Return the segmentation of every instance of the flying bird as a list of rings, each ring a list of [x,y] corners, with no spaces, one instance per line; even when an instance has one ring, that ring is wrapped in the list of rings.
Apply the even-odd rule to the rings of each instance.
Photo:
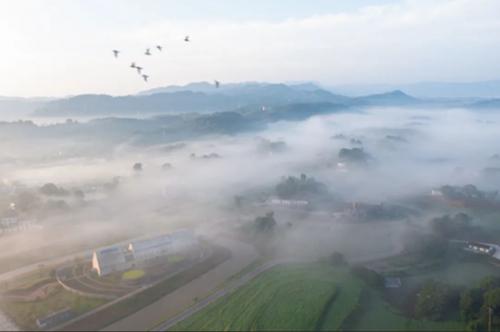
[[[184,41],[186,42],[190,42],[190,37],[189,36],[185,36]]]
[[[137,66],[135,67],[139,75],[143,72],[142,71],[143,68],[139,66]]]
[[[115,50],[111,51],[113,52],[115,58],[118,58],[118,56],[120,52],[121,51]]]
[[[130,66],[132,68],[136,68],[136,66],[135,62],[132,62]]]
[[[145,55],[150,56],[151,55],[150,50],[151,49],[147,48],[145,54]]]
[[[216,88],[219,88],[220,86],[220,82],[216,80],[214,82]]]
[[[149,76],[147,75],[142,75],[143,78],[145,82],[149,82],[148,81]]]
[[[157,45],[156,47],[161,53],[162,49],[162,46],[161,45]]]

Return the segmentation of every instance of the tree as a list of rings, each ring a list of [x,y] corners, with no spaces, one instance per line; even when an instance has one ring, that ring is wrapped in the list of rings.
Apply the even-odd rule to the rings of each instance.
[[[264,216],[260,216],[255,219],[255,222],[256,230],[261,233],[270,233],[274,231],[276,224],[276,222],[274,218],[274,212],[269,212]]]
[[[76,198],[80,200],[84,200],[85,199],[85,195],[83,191],[79,189],[78,189],[74,191],[73,194]]]
[[[322,183],[317,181],[311,177],[307,177],[304,173],[299,177],[291,176],[287,177],[283,177],[276,187],[275,189],[277,196],[283,199],[305,199],[311,196],[326,195],[328,192],[327,186]]]
[[[482,278],[479,285],[480,289],[486,292],[493,289],[500,287],[500,277],[489,276]]]
[[[68,191],[63,188],[58,187],[53,183],[46,183],[40,188],[40,192],[45,195],[50,196],[64,196],[68,195]]]
[[[455,307],[457,298],[455,297],[455,293],[451,287],[443,283],[430,280],[425,283],[417,294],[417,300],[415,306],[415,316],[418,318],[424,318],[436,321],[442,319]]]
[[[344,255],[338,252],[335,252],[330,255],[329,260],[330,263],[335,266],[340,266],[345,265],[347,264],[347,260],[346,262]]]
[[[365,152],[362,148],[353,148],[351,149],[347,148],[343,148],[339,151],[338,155],[339,159],[344,162],[363,164],[367,163],[370,159],[370,155]]]
[[[239,209],[243,206],[243,197],[239,195],[235,195],[237,196],[234,196],[234,202],[235,206]]]
[[[15,202],[16,208],[17,210],[25,212],[28,212],[37,208],[40,204],[40,197],[36,195],[33,193],[26,191],[24,191],[18,195]]]
[[[351,273],[355,275],[361,279],[367,284],[372,287],[377,288],[382,288],[384,284],[384,278],[378,273],[377,272],[367,268],[363,266],[355,266],[351,268]]]
[[[463,292],[460,297],[460,301],[459,305],[460,309],[460,314],[463,320],[467,321],[467,322],[478,318],[478,314],[482,304],[483,292],[477,288],[468,289]]]
[[[434,259],[439,258],[445,255],[448,248],[448,242],[436,236],[422,234],[415,232],[410,232],[406,237],[407,241],[406,242],[405,249],[407,252],[419,255],[424,258]]]
[[[143,166],[142,163],[137,162],[137,164],[136,162],[133,166],[133,170],[136,172],[141,172],[143,170]]]
[[[454,216],[446,215],[432,219],[430,224],[435,234],[445,238],[449,238],[459,236],[465,232],[470,229],[470,226],[472,218],[468,215],[464,213],[459,213]]]
[[[491,326],[493,331],[500,331],[500,316],[499,318],[500,310],[500,288],[496,288],[487,291],[484,295],[484,301],[483,305],[481,309],[481,320],[483,326],[490,326],[490,318],[491,320]]]

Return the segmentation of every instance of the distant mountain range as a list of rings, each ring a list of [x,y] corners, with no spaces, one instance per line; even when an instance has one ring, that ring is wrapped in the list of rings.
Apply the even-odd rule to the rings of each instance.
[[[410,95],[421,98],[500,98],[500,80],[494,80],[490,81],[468,82],[423,82],[408,84],[400,84],[394,85],[386,84],[364,85],[343,85],[331,87],[331,90],[337,93],[352,96],[361,96],[371,94],[375,94],[393,90],[401,90]]]
[[[137,95],[113,97],[108,95],[84,95],[49,101],[35,111],[37,116],[65,116],[69,117],[90,116],[114,116],[118,115],[127,116],[136,115],[180,113],[193,112],[202,113],[231,111],[248,108],[268,109],[290,105],[298,105],[329,104],[342,105],[346,107],[415,105],[424,102],[399,91],[361,97],[352,98],[332,93],[313,84],[300,84],[294,85],[259,83],[226,84],[217,89],[211,84],[203,82],[182,86],[172,86],[145,91]]]
[[[323,105],[334,105],[349,108],[359,108],[372,106],[463,107],[478,109],[500,109],[500,98],[431,98],[415,97],[402,90],[393,90],[386,92],[351,97],[331,92],[313,83],[285,84],[257,83],[253,82],[224,84],[218,89],[212,83],[198,82],[182,86],[170,86],[143,91],[136,95],[118,96],[87,94],[58,99],[28,99],[0,97],[0,115],[13,114],[20,116],[32,115],[50,117],[102,117],[111,116],[142,117],[161,114],[186,113],[206,113],[235,111],[247,109],[260,109],[264,110],[283,108],[295,109]],[[476,90],[485,92],[488,85],[492,94],[497,83],[500,91],[500,82],[493,82],[476,85]],[[438,83],[442,92],[447,86],[450,92],[453,86],[464,88],[468,85]],[[423,83],[411,86],[429,89],[434,85]],[[386,86],[380,86],[376,90]]]

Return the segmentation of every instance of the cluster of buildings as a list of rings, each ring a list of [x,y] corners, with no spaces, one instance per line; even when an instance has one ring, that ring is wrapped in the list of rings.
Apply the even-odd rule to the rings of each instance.
[[[196,246],[198,242],[192,231],[186,230],[181,230],[170,234],[162,235],[130,242],[127,246],[117,246],[109,247],[94,251],[92,258],[92,269],[96,271],[99,276],[104,276],[117,271],[124,271],[149,262],[160,257],[180,253]]]
[[[413,211],[405,207],[396,205],[387,205],[382,203],[378,204],[371,204],[359,202],[353,202],[344,206],[338,211],[333,213],[332,216],[334,220],[349,221],[362,221],[385,220],[393,220],[411,217],[414,213]]]
[[[494,246],[487,244],[476,242],[467,242],[466,247],[466,249],[475,253],[488,255],[492,256],[496,253],[496,248]]]
[[[7,233],[20,232],[33,229],[40,229],[43,227],[35,220],[21,220],[16,217],[4,217],[0,219],[0,235]]]
[[[309,206],[309,201],[303,200],[291,200],[275,198],[271,198],[266,201],[266,205],[272,206],[287,207],[300,208],[304,208]]]

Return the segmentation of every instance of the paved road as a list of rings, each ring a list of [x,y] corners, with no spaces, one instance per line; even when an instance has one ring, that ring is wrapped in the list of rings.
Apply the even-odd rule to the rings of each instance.
[[[223,297],[236,290],[260,274],[266,271],[279,264],[286,263],[286,261],[280,261],[272,261],[263,265],[252,271],[246,274],[239,279],[232,283],[228,286],[216,292],[204,299],[198,302],[193,306],[189,308],[185,311],[161,324],[152,331],[166,331],[179,323],[184,320],[203,309],[212,303]]]
[[[139,331],[150,330],[162,322],[171,318],[181,313],[194,304],[196,298],[206,298],[229,278],[239,272],[247,266],[257,259],[258,255],[254,248],[248,244],[222,237],[218,240],[220,245],[231,250],[232,256],[220,265],[157,301],[129,316],[105,328],[104,331]]]

